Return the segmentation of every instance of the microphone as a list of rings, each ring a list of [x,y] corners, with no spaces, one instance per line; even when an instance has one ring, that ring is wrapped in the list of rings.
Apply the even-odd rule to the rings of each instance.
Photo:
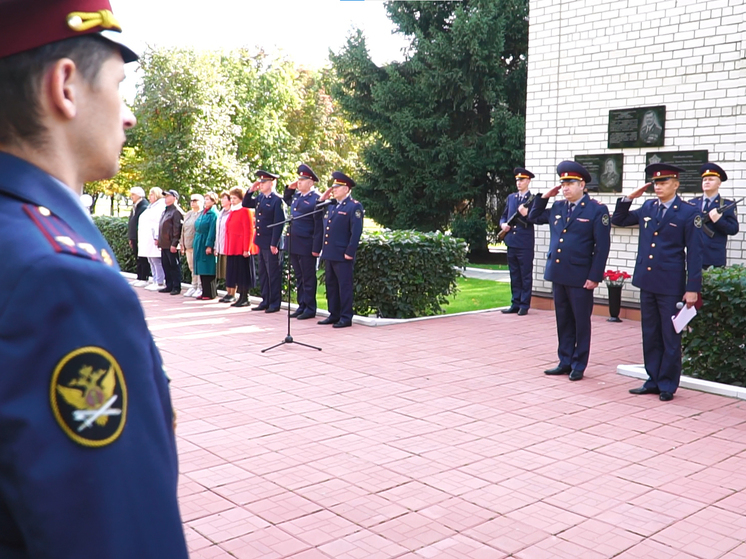
[[[685,305],[685,303],[681,301],[676,303],[676,308],[679,310],[683,309]]]

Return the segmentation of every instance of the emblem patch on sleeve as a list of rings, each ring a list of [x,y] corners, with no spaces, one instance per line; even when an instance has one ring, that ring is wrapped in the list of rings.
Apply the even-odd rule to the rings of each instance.
[[[610,218],[608,214],[604,214],[602,217],[602,224],[605,226],[609,226],[610,220]]]
[[[71,352],[60,361],[53,372],[50,389],[50,400],[54,417],[64,432],[75,442],[86,447],[102,447],[114,442],[120,435],[126,422],[127,404],[127,392],[123,374],[121,368],[112,355],[100,347],[83,347]]]
[[[362,212],[360,210],[356,210],[355,213],[356,218],[361,219],[362,217]]]
[[[702,219],[700,215],[696,215],[694,219],[694,226],[697,228],[701,228],[702,226]]]

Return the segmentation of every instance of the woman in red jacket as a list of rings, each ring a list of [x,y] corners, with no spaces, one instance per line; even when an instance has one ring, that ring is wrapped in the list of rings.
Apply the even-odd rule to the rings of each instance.
[[[248,291],[256,285],[254,257],[258,252],[258,248],[254,243],[255,230],[253,210],[242,207],[242,203],[244,192],[241,188],[237,187],[230,191],[231,211],[226,224],[226,235],[224,252],[227,256],[226,283],[228,294],[220,301],[227,302],[236,301],[230,306],[239,307],[249,306],[248,297]],[[239,299],[235,301],[235,294],[238,289],[240,293]]]

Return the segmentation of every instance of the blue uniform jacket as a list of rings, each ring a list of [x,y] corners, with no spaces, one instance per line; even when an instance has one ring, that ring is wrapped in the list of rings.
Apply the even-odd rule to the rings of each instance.
[[[702,250],[701,215],[696,207],[684,201],[677,195],[661,221],[656,226],[658,200],[648,200],[638,209],[630,211],[631,201],[618,200],[612,219],[613,224],[619,226],[640,225],[638,251],[632,284],[641,289],[654,293],[681,296],[686,292],[701,292]]]
[[[528,217],[534,224],[550,224],[550,244],[544,278],[552,282],[573,287],[583,287],[587,279],[598,283],[602,281],[606,262],[610,248],[610,223],[608,210],[606,206],[584,195],[578,202],[568,222],[567,215],[567,204],[565,200],[555,202],[550,209],[546,209],[548,199],[537,196],[534,200]]]
[[[736,235],[739,231],[739,225],[736,213],[735,207],[725,211],[717,222],[708,222],[706,226],[714,232],[712,239],[703,232],[702,236],[703,250],[702,258],[703,262],[702,264],[704,269],[710,266],[725,266],[727,258],[727,236],[732,235]],[[716,207],[723,207],[733,202],[723,198],[718,194],[714,201]],[[701,211],[702,207],[702,195],[689,201],[692,204]],[[702,212],[703,220],[706,215]]]
[[[300,194],[296,189],[286,188],[282,199],[290,206],[291,216],[296,219],[290,225],[290,234],[292,241],[289,245],[292,254],[311,256],[313,252],[317,254],[321,252],[323,233],[323,216],[324,212],[320,211],[314,214],[306,215],[315,210],[317,202],[320,196],[317,191],[311,191],[305,196]]]
[[[0,557],[37,558],[105,557],[109,559],[188,557],[177,502],[177,458],[169,390],[160,355],[149,332],[138,297],[121,276],[111,250],[78,201],[64,185],[36,167],[0,151],[0,236],[4,243],[3,265],[0,269],[0,527]]]
[[[340,203],[333,202],[324,214],[323,228],[324,232],[324,241],[321,258],[326,260],[337,261],[344,261],[346,254],[354,259],[363,228],[364,211],[362,205],[357,201],[348,196]]]
[[[242,206],[249,208],[255,208],[256,231],[255,235],[254,242],[260,249],[269,250],[271,245],[279,248],[282,235],[283,226],[279,225],[271,228],[270,225],[284,221],[285,217],[282,198],[276,193],[272,192],[267,196],[260,193],[257,197],[253,197],[251,192],[247,192],[243,199]]]
[[[508,233],[503,240],[507,247],[525,249],[533,249],[535,243],[534,226],[527,218],[522,218]],[[511,193],[507,199],[505,209],[500,220],[500,225],[506,223],[509,219],[518,209],[520,193]],[[530,196],[530,192],[526,192],[526,197]]]

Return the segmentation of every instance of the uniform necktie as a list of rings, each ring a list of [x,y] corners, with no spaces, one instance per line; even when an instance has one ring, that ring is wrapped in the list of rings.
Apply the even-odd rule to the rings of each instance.
[[[703,213],[708,213],[711,208],[711,201],[708,197],[707,199],[706,197],[703,210]]]
[[[659,222],[663,219],[663,217],[666,208],[664,204],[660,204],[659,203],[656,217],[656,221]]]
[[[569,220],[571,216],[575,206],[575,203],[571,203],[568,205],[567,218]]]

